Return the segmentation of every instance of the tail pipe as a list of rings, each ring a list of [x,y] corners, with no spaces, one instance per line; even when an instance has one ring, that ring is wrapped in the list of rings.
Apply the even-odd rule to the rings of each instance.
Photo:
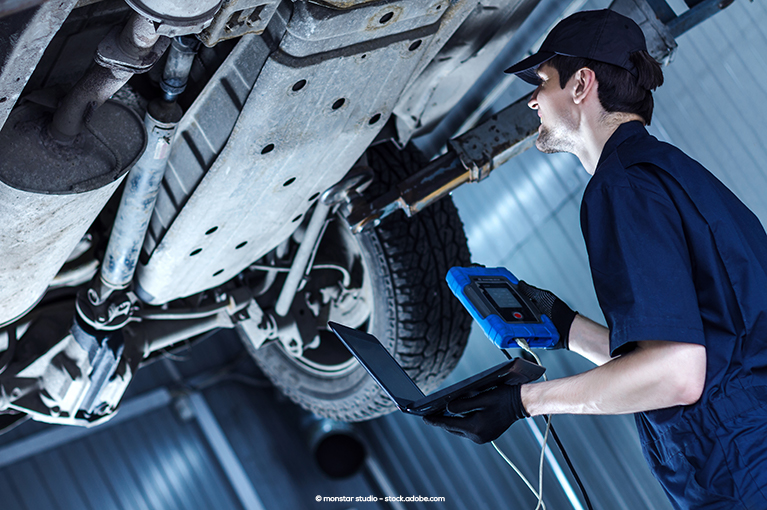
[[[341,479],[350,477],[357,473],[365,463],[367,452],[365,444],[356,432],[351,424],[320,417],[307,413],[302,420],[302,426],[308,446],[317,465],[327,476],[333,479]]]

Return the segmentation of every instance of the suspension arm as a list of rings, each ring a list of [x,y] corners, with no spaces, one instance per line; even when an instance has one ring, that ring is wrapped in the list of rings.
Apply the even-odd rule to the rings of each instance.
[[[526,97],[519,100],[473,129],[448,142],[449,152],[433,161],[423,169],[399,184],[393,189],[369,203],[364,201],[357,201],[347,218],[353,232],[357,233],[377,224],[385,217],[399,209],[404,210],[408,216],[412,216],[466,182],[478,182],[484,179],[496,168],[531,147],[536,137],[540,121],[534,111],[529,108]]]

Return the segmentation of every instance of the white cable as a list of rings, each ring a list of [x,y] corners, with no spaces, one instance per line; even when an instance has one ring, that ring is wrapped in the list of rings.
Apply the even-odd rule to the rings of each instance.
[[[543,475],[546,447],[551,425],[551,415],[545,415],[546,425],[539,462],[539,467],[538,471],[539,479],[539,491],[535,490],[530,483],[522,474],[519,470],[496,445],[494,441],[492,443],[494,447],[502,457],[512,468],[523,481],[538,500],[535,510],[546,510],[546,506],[543,500]],[[526,341],[522,338],[516,338],[515,341],[520,347],[531,355],[539,366],[542,366],[541,360],[531,349]],[[544,373],[543,377],[546,382],[548,379]]]
[[[495,449],[499,454],[515,472],[525,484],[531,492],[539,501],[539,505],[542,504],[542,509],[546,510],[545,503],[542,503],[542,497],[535,489],[529,481],[521,472],[517,467],[500,449],[496,444],[495,441],[491,441],[491,443]]]
[[[546,415],[545,418],[546,424],[539,464],[539,499],[535,510],[541,510],[543,503],[543,472],[545,457],[545,451],[550,429],[551,419],[551,415]],[[540,358],[534,353],[525,340],[521,338],[514,339],[517,344],[534,358],[539,366],[542,366]],[[548,380],[545,374],[543,376],[544,380]]]
[[[535,352],[533,352],[526,341],[522,338],[515,338],[514,340],[517,344],[521,348],[530,354],[534,358],[536,362],[539,366],[543,366],[540,359]],[[543,378],[546,382],[548,379],[544,372]]]
[[[543,441],[540,459],[539,462],[539,497],[538,504],[535,509],[536,510],[542,509],[545,510],[545,506],[543,502],[543,472],[546,446],[550,430],[551,422],[551,415],[547,415],[545,418],[546,422],[546,426]]]

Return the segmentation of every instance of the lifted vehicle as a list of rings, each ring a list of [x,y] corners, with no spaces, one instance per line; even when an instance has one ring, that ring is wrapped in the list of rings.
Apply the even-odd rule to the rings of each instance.
[[[448,153],[429,163],[408,142],[436,127],[513,37],[539,0],[223,0],[64,0],[48,2],[18,0],[0,4],[0,268],[0,428],[26,416],[50,423],[92,425],[111,417],[138,366],[162,351],[220,328],[235,328],[261,369],[288,397],[318,415],[345,421],[369,420],[394,408],[326,325],[331,320],[375,334],[426,393],[435,389],[456,365],[466,345],[471,320],[443,281],[449,267],[471,263],[461,221],[447,193],[463,182],[483,180],[494,167],[530,146],[540,123],[523,99],[450,143]],[[655,55],[670,54],[674,36],[642,0],[621,0],[658,42]]]

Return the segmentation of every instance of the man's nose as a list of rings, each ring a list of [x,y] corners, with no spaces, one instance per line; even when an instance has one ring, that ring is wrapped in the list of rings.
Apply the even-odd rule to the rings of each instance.
[[[536,110],[538,109],[538,105],[537,96],[540,89],[540,86],[535,89],[530,98],[528,102],[528,106],[532,109]]]

